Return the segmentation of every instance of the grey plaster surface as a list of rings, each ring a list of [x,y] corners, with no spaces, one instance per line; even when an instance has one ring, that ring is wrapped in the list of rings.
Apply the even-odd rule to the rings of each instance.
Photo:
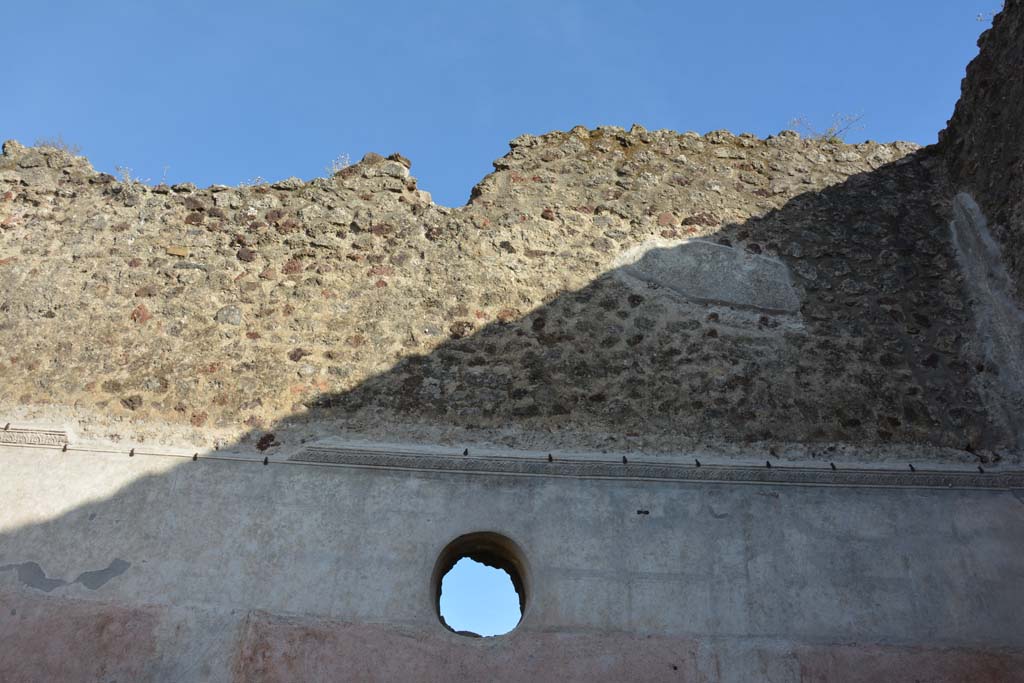
[[[781,261],[710,241],[694,239],[678,243],[668,243],[658,240],[640,245],[622,256],[623,274],[668,289],[675,293],[693,301],[778,313],[796,313],[800,306],[800,296],[792,284],[788,268]]]
[[[971,295],[977,329],[974,343],[978,348],[978,355],[985,360],[985,372],[978,381],[992,414],[1001,415],[1010,434],[1014,435],[1018,446],[1024,446],[1024,312],[1014,298],[1014,287],[997,242],[989,231],[987,219],[970,194],[961,192],[953,199],[954,218],[950,226],[958,262]]]
[[[255,610],[441,630],[434,611],[429,575],[439,552],[451,540],[470,531],[495,531],[522,546],[529,564],[531,589],[520,630],[542,632],[629,633],[707,638],[778,639],[817,643],[857,642],[1024,648],[1024,553],[1024,505],[1014,492],[646,482],[415,472],[306,465],[105,454],[63,454],[42,449],[3,448],[0,496],[9,505],[0,538],[0,588],[31,592],[42,589],[12,569],[34,562],[49,580],[68,583],[49,587],[51,595],[132,605],[161,604],[208,610]],[[114,564],[122,572],[93,587],[74,578]]]

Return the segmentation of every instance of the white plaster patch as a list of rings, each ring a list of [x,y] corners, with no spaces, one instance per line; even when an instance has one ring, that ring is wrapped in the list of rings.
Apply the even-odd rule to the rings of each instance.
[[[705,240],[694,239],[681,241],[651,240],[621,254],[616,263],[618,273],[643,282],[656,285],[695,302],[777,314],[797,314],[800,308],[800,296],[793,284],[787,266],[779,260],[751,253]]]
[[[988,370],[979,380],[990,411],[1003,417],[1004,425],[1013,436],[1018,447],[1024,446],[1024,368],[1024,313],[1012,297],[1012,281],[1002,259],[1000,247],[989,231],[986,218],[970,194],[961,192],[953,199],[954,218],[950,225],[952,239],[959,265],[964,275],[965,285],[971,297],[977,333],[976,352],[984,359]]]

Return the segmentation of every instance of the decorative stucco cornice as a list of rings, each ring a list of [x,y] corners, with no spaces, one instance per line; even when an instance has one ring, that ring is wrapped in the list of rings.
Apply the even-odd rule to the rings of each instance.
[[[774,484],[823,486],[999,489],[1024,488],[1024,471],[991,472],[972,472],[949,470],[935,470],[855,469],[795,466],[704,465],[631,461],[626,463],[608,461],[514,457],[484,457],[407,452],[403,453],[352,448],[313,446],[293,455],[291,461],[358,467],[458,473],[522,476],[542,476],[646,481],[710,482],[744,484]]]

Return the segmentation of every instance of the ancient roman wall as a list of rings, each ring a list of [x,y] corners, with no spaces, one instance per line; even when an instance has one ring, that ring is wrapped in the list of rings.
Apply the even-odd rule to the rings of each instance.
[[[156,187],[118,181],[59,151],[7,143],[0,167],[3,208],[0,343],[12,352],[0,360],[4,405],[32,416],[66,407],[144,437],[146,422],[180,425],[192,439],[258,440],[269,432],[311,438],[317,427],[369,434],[396,438],[620,447],[639,436],[645,447],[664,452],[707,445],[725,451],[737,444],[805,456],[824,445],[855,444],[862,453],[924,446],[933,455],[1004,449],[1013,443],[1006,428],[978,391],[987,369],[969,342],[972,314],[949,234],[944,165],[934,151],[901,143],[841,145],[782,135],[765,140],[716,132],[703,136],[662,131],[579,130],[518,138],[463,208],[434,206],[408,174],[408,161],[371,155],[332,178],[239,188]]]
[[[995,17],[991,28],[983,33],[978,41],[979,55],[968,65],[960,100],[946,130],[939,136],[955,189],[970,192],[981,207],[1002,247],[1005,260],[1015,280],[1014,289],[1017,301],[1024,301],[1024,139],[1020,134],[1024,126],[1024,4],[1020,0],[1006,0],[1005,9]]]
[[[6,681],[64,680],[203,681],[469,680],[730,681],[1024,681],[1024,634],[1021,630],[1024,520],[1020,476],[1013,480],[953,477],[949,489],[924,470],[854,486],[738,483],[721,479],[735,467],[695,481],[693,463],[662,459],[660,475],[637,453],[625,467],[614,457],[581,459],[560,453],[552,464],[541,454],[445,451],[395,452],[318,447],[321,464],[308,464],[309,452],[264,466],[259,459],[205,452],[200,458],[75,447],[2,447],[0,493],[7,510],[0,523],[0,678]],[[438,619],[433,569],[448,542],[475,531],[511,538],[521,551],[526,606],[520,625],[507,636],[479,639],[451,633]]]
[[[462,208],[438,206],[418,187],[405,157],[372,155],[328,178],[237,187],[154,186],[101,173],[62,150],[5,143],[0,163],[0,680],[690,680],[1023,680],[1024,510],[1021,279],[1021,1],[1012,0],[982,41],[954,118],[938,147],[804,140],[789,131],[769,138],[606,127],[518,137]],[[437,575],[453,547],[489,553],[519,572],[524,619],[509,636],[470,639],[446,629],[437,616]]]
[[[1024,126],[1024,5],[1018,0],[1011,0],[979,40],[980,55],[968,65],[962,95],[947,129],[940,134],[940,147],[948,165],[954,197],[954,216],[951,225],[954,246],[974,312],[974,346],[989,379],[977,384],[991,410],[1004,412],[1003,423],[1018,447],[1024,447],[1024,334],[1024,138],[1020,137]]]

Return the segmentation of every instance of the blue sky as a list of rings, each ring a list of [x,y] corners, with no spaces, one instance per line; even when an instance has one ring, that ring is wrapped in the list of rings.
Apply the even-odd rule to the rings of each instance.
[[[440,610],[449,626],[455,630],[470,631],[483,636],[499,635],[509,632],[518,624],[521,614],[519,608],[518,598],[509,575],[503,571],[462,557],[443,578]]]
[[[493,2],[414,1],[174,2],[39,2],[7,3],[3,10],[5,68],[0,111],[0,137],[29,142],[58,135],[81,148],[100,171],[129,166],[141,179],[233,184],[255,178],[316,177],[341,153],[357,160],[367,151],[402,153],[413,160],[413,173],[440,204],[460,205],[516,135],[605,124],[706,132],[720,127],[764,136],[786,128],[801,115],[823,129],[835,113],[863,114],[863,128],[847,139],[934,141],[952,111],[966,64],[977,53],[978,14],[997,9],[1000,0],[864,0],[826,3],[819,0],[620,2],[589,0]]]

